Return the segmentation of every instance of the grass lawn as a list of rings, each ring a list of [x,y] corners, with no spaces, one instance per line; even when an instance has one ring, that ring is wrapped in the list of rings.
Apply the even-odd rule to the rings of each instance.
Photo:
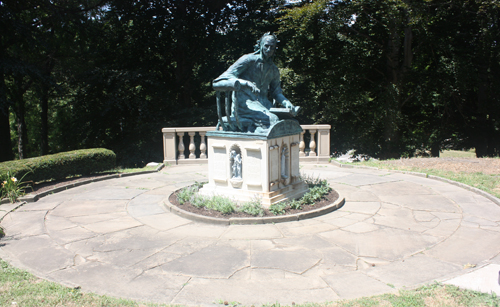
[[[469,172],[449,171],[440,169],[428,168],[424,166],[420,167],[399,165],[392,163],[386,163],[392,160],[381,161],[370,159],[370,160],[351,163],[355,165],[373,167],[381,169],[396,170],[424,173],[428,175],[433,175],[459,182],[479,189],[500,198],[500,174],[485,174],[481,172]],[[473,150],[469,151],[459,151],[449,150],[441,153],[439,158],[475,158],[475,153]],[[413,158],[416,159],[424,160],[427,158]]]
[[[451,150],[447,150],[440,152],[440,158],[476,158],[475,148],[470,150],[466,151]]]

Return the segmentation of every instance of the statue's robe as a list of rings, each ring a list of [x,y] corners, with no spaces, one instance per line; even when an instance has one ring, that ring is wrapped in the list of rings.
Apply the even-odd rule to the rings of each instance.
[[[269,109],[273,107],[277,104],[284,104],[286,108],[292,104],[284,97],[280,84],[280,75],[277,66],[273,63],[272,59],[263,60],[259,52],[242,56],[221,75],[213,81],[214,88],[224,88],[227,90],[233,90],[233,102],[236,102],[237,106],[233,104],[232,111],[234,116],[236,106],[238,116],[241,121],[246,123],[249,132],[258,127],[266,129],[278,121],[278,117],[274,114],[270,113]],[[261,93],[253,93],[252,90],[245,86],[239,86],[238,79],[254,82]],[[251,123],[253,127],[247,124]]]

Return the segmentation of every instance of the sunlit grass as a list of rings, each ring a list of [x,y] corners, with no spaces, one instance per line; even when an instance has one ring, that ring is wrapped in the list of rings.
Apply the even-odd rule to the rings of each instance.
[[[443,158],[476,158],[476,156],[475,149],[471,149],[466,151],[452,150],[445,150],[441,152],[440,153],[440,157]]]
[[[138,168],[117,168],[109,172],[127,173],[132,173],[146,171],[152,171],[156,170],[158,166],[144,166],[146,167]]]
[[[389,161],[379,161],[371,159],[372,160],[352,163],[355,165],[373,167],[382,169],[406,171],[411,172],[424,173],[428,175],[432,175],[452,180],[477,188],[500,198],[500,174],[486,174],[478,172],[472,173],[448,171],[429,168],[404,166],[387,163]]]

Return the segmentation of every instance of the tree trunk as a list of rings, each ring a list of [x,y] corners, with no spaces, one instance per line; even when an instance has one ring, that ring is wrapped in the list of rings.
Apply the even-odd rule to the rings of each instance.
[[[439,157],[440,155],[440,144],[439,142],[435,142],[431,144],[431,149],[430,154],[431,152],[431,157]]]
[[[23,95],[24,94],[23,85],[23,76],[16,76],[14,79],[16,89],[13,93],[14,97],[16,120],[17,124],[18,142],[18,158],[21,159],[27,158],[27,153],[28,141],[26,124],[25,119],[25,103]]]
[[[400,142],[401,134],[399,127],[399,120],[401,113],[400,93],[401,69],[400,61],[401,39],[398,33],[398,27],[397,20],[394,20],[390,23],[391,31],[387,46],[387,62],[386,60],[387,77],[386,96],[384,97],[385,103],[385,115],[383,137],[383,141],[380,158],[385,159],[399,158],[401,153],[398,147]]]
[[[41,103],[41,134],[40,141],[41,151],[41,155],[47,155],[49,151],[48,140],[48,109],[49,91],[49,87],[47,86],[42,86],[42,91],[40,105]]]
[[[477,118],[476,120],[478,128],[473,136],[476,141],[476,157],[488,157],[494,150],[488,146],[494,133],[494,126],[488,116],[488,106],[492,105],[489,88],[489,78],[488,74],[489,66],[487,60],[482,57],[477,65],[478,73],[477,107]]]
[[[11,160],[15,159],[12,152],[12,147],[10,129],[9,116],[8,107],[3,106],[0,109],[0,143],[2,144],[0,147],[0,162]],[[2,105],[5,103],[1,102]]]
[[[55,51],[47,57],[44,67],[44,79],[41,88],[40,104],[41,108],[41,134],[40,141],[41,155],[47,155],[49,151],[48,136],[49,131],[48,122],[48,111],[49,107],[48,105],[51,86],[47,83],[51,78],[51,73],[54,68],[55,64],[54,55]]]
[[[0,162],[6,161],[15,159],[12,150],[11,136],[10,132],[9,111],[9,105],[7,101],[6,91],[5,78],[3,68],[0,64],[0,145]]]
[[[401,121],[403,109],[403,104],[401,96],[403,80],[406,72],[412,64],[413,57],[412,48],[413,35],[411,26],[404,27],[404,38],[402,39],[400,35],[400,27],[402,22],[402,18],[395,18],[389,23],[390,31],[387,47],[387,59],[386,63],[387,75],[387,82],[385,102],[385,112],[384,133],[383,131],[384,144],[382,144],[381,157],[383,159],[399,158],[402,154],[401,145],[401,139],[402,135],[401,126]],[[403,58],[401,58],[401,51],[403,51]]]
[[[47,155],[49,150],[48,147],[48,94],[49,93],[45,92],[44,93],[41,100],[41,137],[40,141],[41,151],[41,155]]]

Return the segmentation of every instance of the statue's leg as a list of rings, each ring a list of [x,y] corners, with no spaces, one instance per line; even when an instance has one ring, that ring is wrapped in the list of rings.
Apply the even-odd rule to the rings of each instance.
[[[260,127],[266,129],[273,125],[279,121],[279,119],[276,115],[272,113],[258,101],[247,100],[246,102],[244,116],[241,115],[242,111],[242,108],[240,108],[240,117],[251,119],[255,123],[256,127]]]

